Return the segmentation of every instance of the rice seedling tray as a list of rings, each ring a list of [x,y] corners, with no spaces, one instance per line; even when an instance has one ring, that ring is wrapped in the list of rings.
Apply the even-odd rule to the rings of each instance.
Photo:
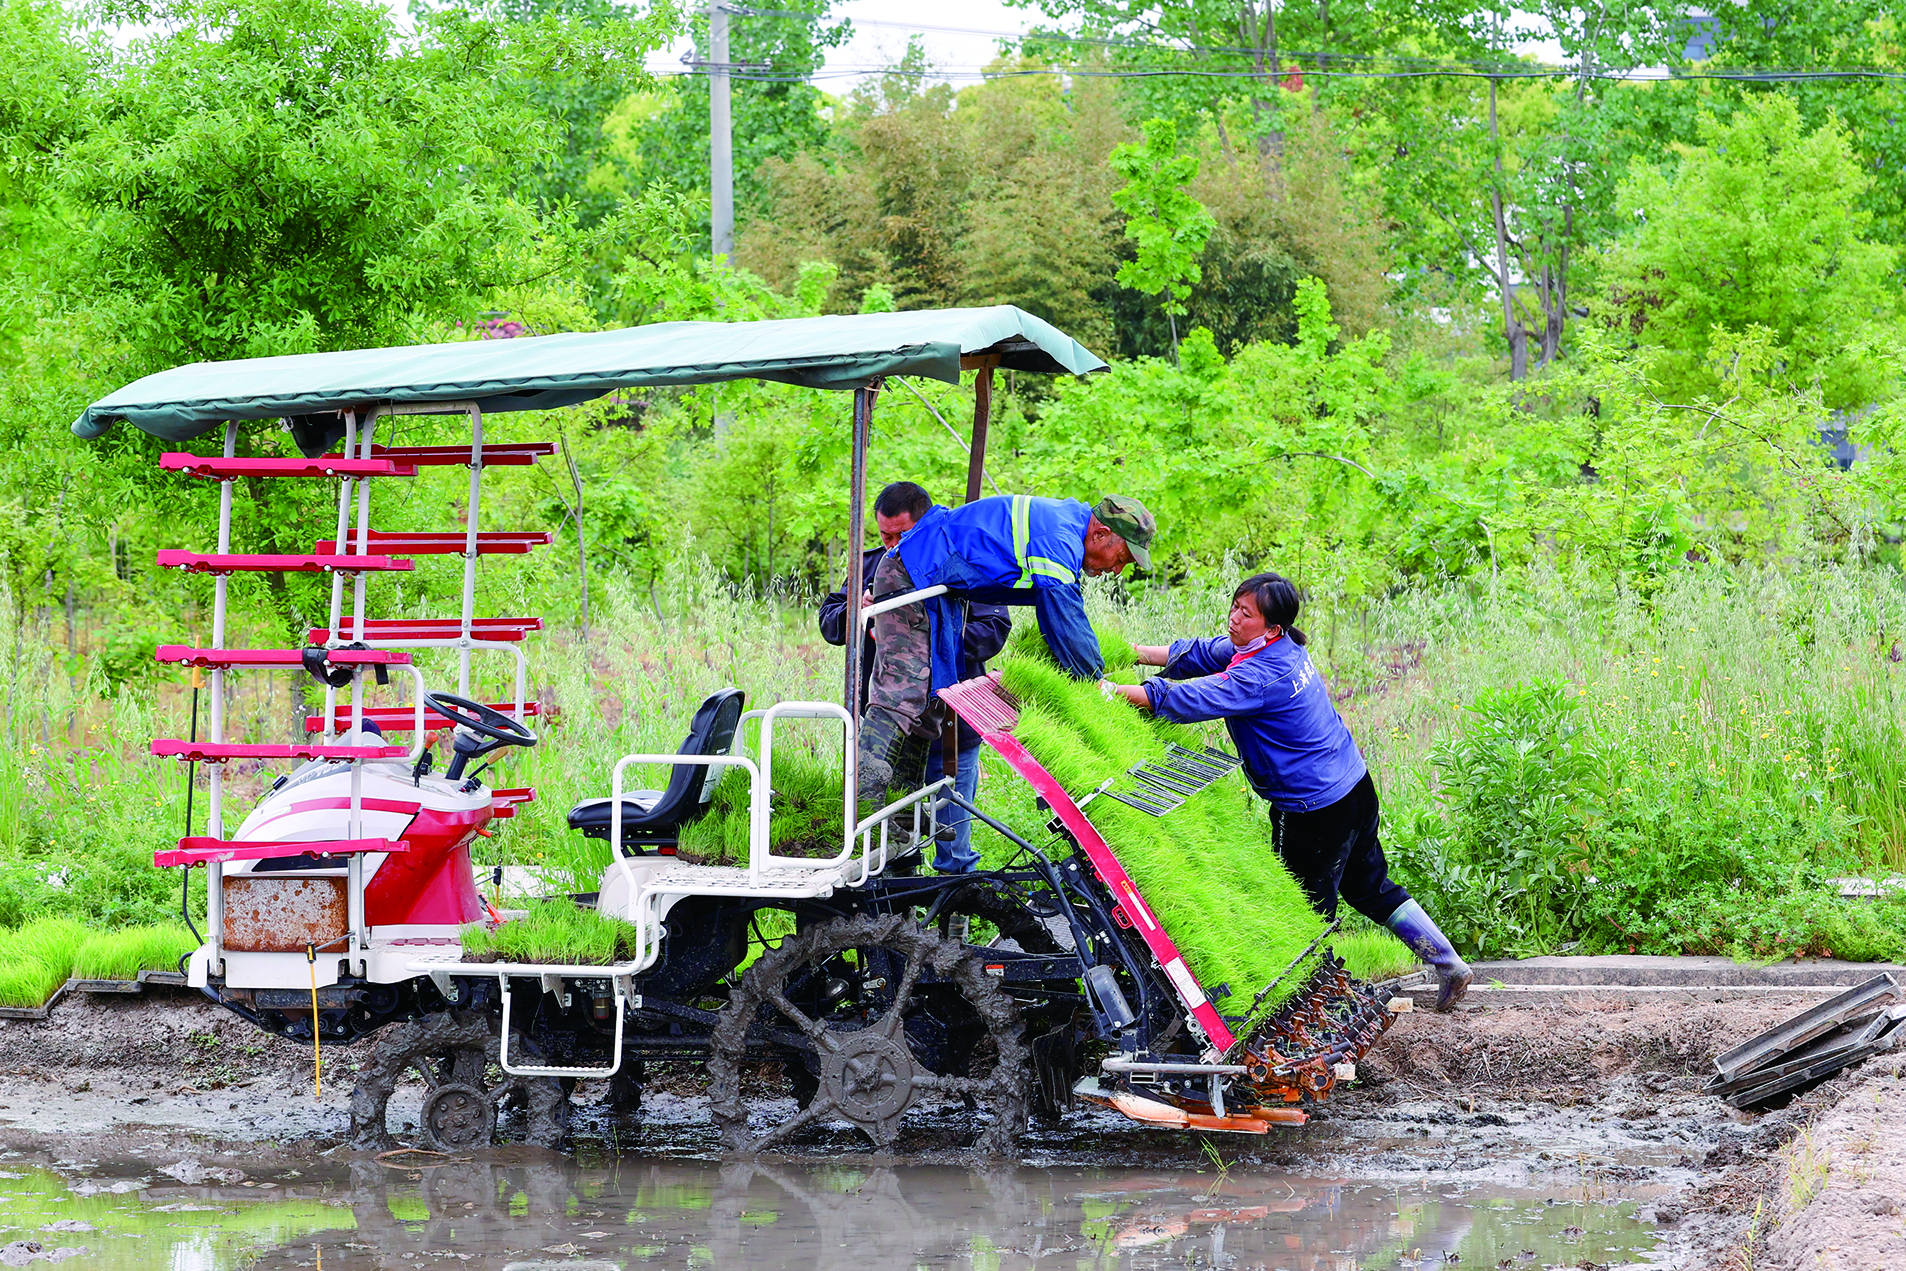
[[[43,1021],[49,1017],[53,1009],[73,986],[74,982],[70,980],[58,988],[38,1007],[0,1006],[0,1019],[30,1021]]]

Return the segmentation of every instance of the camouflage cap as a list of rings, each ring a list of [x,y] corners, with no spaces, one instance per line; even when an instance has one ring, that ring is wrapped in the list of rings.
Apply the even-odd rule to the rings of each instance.
[[[1092,508],[1092,515],[1127,542],[1135,562],[1141,568],[1150,570],[1152,566],[1149,548],[1156,531],[1155,518],[1138,500],[1121,495],[1107,495]]]

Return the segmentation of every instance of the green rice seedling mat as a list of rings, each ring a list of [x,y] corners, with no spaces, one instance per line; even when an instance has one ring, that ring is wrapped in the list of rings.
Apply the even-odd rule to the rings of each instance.
[[[632,959],[635,951],[635,928],[563,897],[532,901],[523,917],[492,928],[482,922],[465,927],[461,937],[464,962],[607,966]]]
[[[1240,775],[1232,775],[1203,790],[1160,818],[1110,799],[1096,799],[1085,809],[1207,992],[1217,999],[1222,985],[1233,995],[1219,1002],[1221,1012],[1237,1014],[1314,941],[1326,926],[1274,851],[1270,820]],[[1169,742],[1195,748],[1206,742],[1194,729],[1157,722],[1124,702],[1103,698],[1096,684],[1075,681],[1048,660],[1029,653],[1004,660],[1001,685],[1021,703],[1014,736],[1077,799],[1139,762],[1163,759]],[[1298,966],[1268,1001],[1274,1002],[1306,980],[1309,966]]]

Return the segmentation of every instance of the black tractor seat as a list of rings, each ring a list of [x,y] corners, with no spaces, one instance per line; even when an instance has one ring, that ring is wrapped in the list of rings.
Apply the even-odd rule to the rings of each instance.
[[[705,815],[716,783],[727,769],[705,764],[676,764],[665,790],[626,791],[622,798],[622,846],[626,855],[675,854],[681,827]],[[730,752],[746,699],[742,689],[726,688],[711,695],[698,708],[678,752],[685,755],[726,755]],[[568,812],[568,825],[592,839],[610,840],[612,831],[613,799],[604,797],[581,801]]]

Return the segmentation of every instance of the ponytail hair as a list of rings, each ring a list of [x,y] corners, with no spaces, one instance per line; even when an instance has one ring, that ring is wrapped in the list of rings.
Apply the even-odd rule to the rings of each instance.
[[[1279,626],[1299,647],[1307,644],[1306,634],[1294,624],[1304,597],[1293,582],[1274,572],[1263,572],[1244,579],[1233,592],[1233,602],[1240,596],[1249,595],[1268,626]]]

